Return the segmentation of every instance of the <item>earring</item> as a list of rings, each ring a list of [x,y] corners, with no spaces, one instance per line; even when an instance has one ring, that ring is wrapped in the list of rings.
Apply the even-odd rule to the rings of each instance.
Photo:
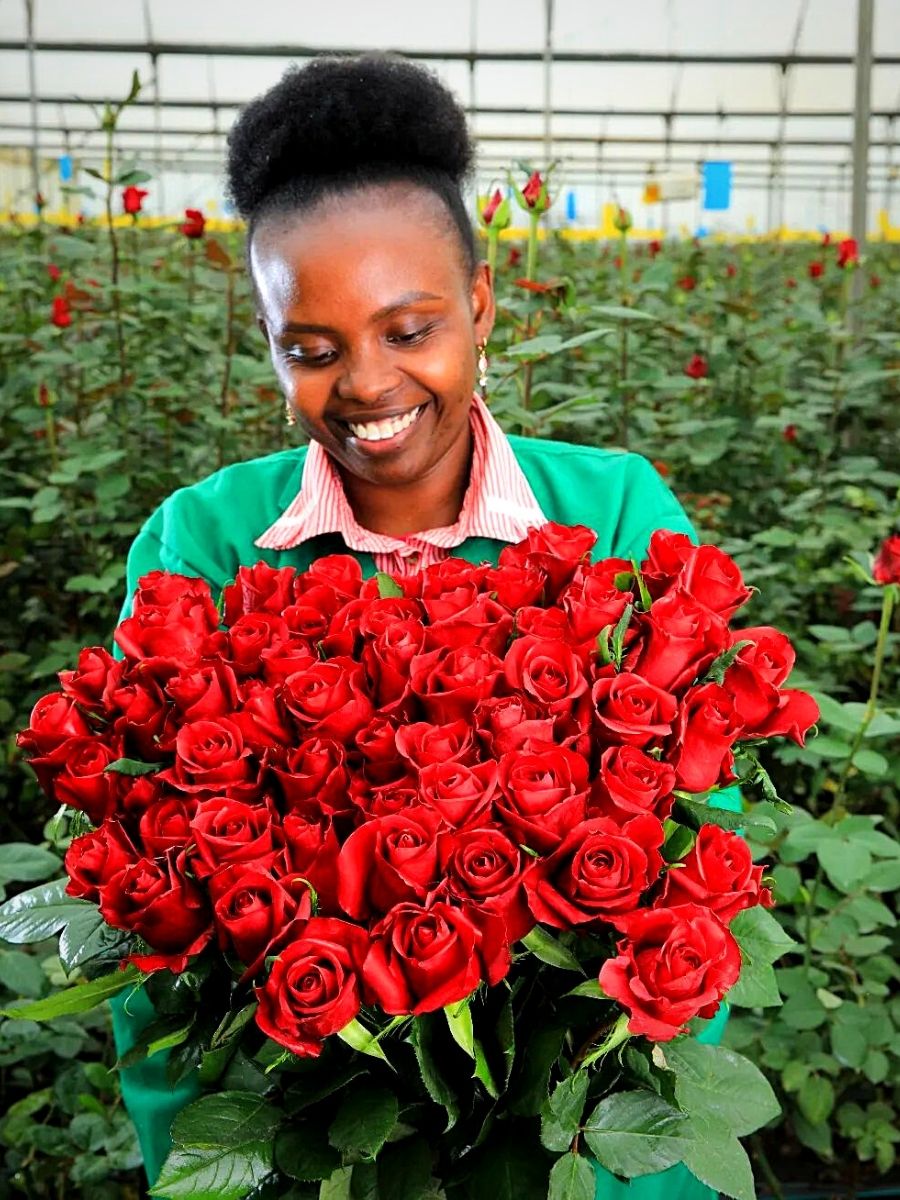
[[[285,418],[287,426],[294,426],[296,423],[296,417],[294,412],[287,400],[285,403]]]
[[[482,394],[482,399],[487,400],[487,380],[488,361],[486,353],[486,347],[487,343],[486,339],[478,346],[480,352],[477,365],[479,374],[479,384]]]

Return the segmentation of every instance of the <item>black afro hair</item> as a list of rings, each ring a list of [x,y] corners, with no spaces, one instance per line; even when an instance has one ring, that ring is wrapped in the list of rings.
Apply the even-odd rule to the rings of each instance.
[[[302,66],[292,65],[277,84],[243,108],[228,136],[227,191],[239,213],[248,221],[250,232],[265,214],[309,209],[326,195],[384,182],[406,180],[429,188],[444,200],[461,237],[465,261],[471,270],[476,257],[473,231],[462,197],[462,185],[473,169],[475,153],[464,112],[456,98],[431,70],[400,57],[377,52],[352,56],[319,55]]]

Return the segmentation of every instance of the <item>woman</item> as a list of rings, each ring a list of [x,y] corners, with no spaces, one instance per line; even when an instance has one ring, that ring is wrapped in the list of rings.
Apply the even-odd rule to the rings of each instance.
[[[643,556],[653,530],[664,527],[694,534],[685,513],[649,463],[638,455],[504,435],[473,387],[477,358],[489,341],[496,312],[489,269],[480,259],[460,190],[473,165],[474,150],[463,112],[450,92],[428,71],[401,60],[368,55],[352,58],[323,57],[294,70],[242,112],[229,137],[228,183],[236,208],[248,221],[247,257],[263,335],[285,397],[287,419],[311,439],[306,447],[235,465],[170,496],[147,521],[129,553],[125,616],[139,576],[159,568],[205,578],[216,591],[233,578],[239,565],[259,561],[305,569],[317,556],[351,552],[370,576],[376,569],[408,573],[455,555],[474,561],[495,560],[502,548],[545,520],[590,526],[598,533],[596,556]],[[151,1180],[167,1152],[170,1118],[197,1091],[192,1083],[172,1092],[165,1083],[164,1056],[122,1072],[124,1096],[139,1129]],[[628,1197],[647,1198],[663,1187],[669,1200],[711,1195],[680,1167],[630,1187]],[[116,1041],[122,1055],[152,1012],[140,996],[114,1006]],[[603,1197],[614,1197],[620,1185],[601,1171]]]

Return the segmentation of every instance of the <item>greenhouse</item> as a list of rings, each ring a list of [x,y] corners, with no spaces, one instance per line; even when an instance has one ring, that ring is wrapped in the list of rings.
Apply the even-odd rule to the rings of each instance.
[[[900,1196],[900,787],[900,161],[900,5],[893,0],[646,0],[637,7],[573,0],[297,4],[151,0],[112,5],[12,0],[0,6],[0,711],[4,749],[0,796],[0,1197],[65,1200],[784,1200]]]

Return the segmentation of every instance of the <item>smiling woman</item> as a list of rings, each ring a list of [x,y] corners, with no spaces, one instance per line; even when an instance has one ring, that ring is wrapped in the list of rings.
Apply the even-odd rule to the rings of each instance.
[[[495,312],[490,268],[479,259],[461,191],[473,163],[473,148],[462,109],[449,91],[428,70],[387,56],[323,57],[294,70],[242,112],[229,137],[228,186],[247,227],[247,262],[257,303],[257,317],[290,417],[309,438],[309,445],[226,468],[171,495],[148,519],[129,553],[125,618],[139,578],[160,568],[205,580],[217,593],[239,570],[260,561],[301,571],[327,555],[354,555],[367,578],[380,569],[401,578],[422,567],[452,573],[451,554],[473,563],[497,563],[502,549],[548,521],[589,527],[596,535],[593,557],[643,558],[653,531],[665,528],[696,536],[682,508],[648,461],[638,455],[505,435],[474,388],[477,356],[491,336]],[[168,1149],[170,1118],[198,1091],[199,1079],[168,1085],[163,1051],[122,1072],[123,1093],[141,1136],[149,1177],[154,1180]],[[681,1167],[630,1185],[630,1200],[696,1200],[712,1194]],[[145,995],[112,1005],[119,1055],[126,1053],[154,1013]],[[318,566],[338,594],[347,558]],[[603,1196],[616,1195],[616,1181],[597,1168]],[[384,735],[382,730],[363,730],[359,739]]]

